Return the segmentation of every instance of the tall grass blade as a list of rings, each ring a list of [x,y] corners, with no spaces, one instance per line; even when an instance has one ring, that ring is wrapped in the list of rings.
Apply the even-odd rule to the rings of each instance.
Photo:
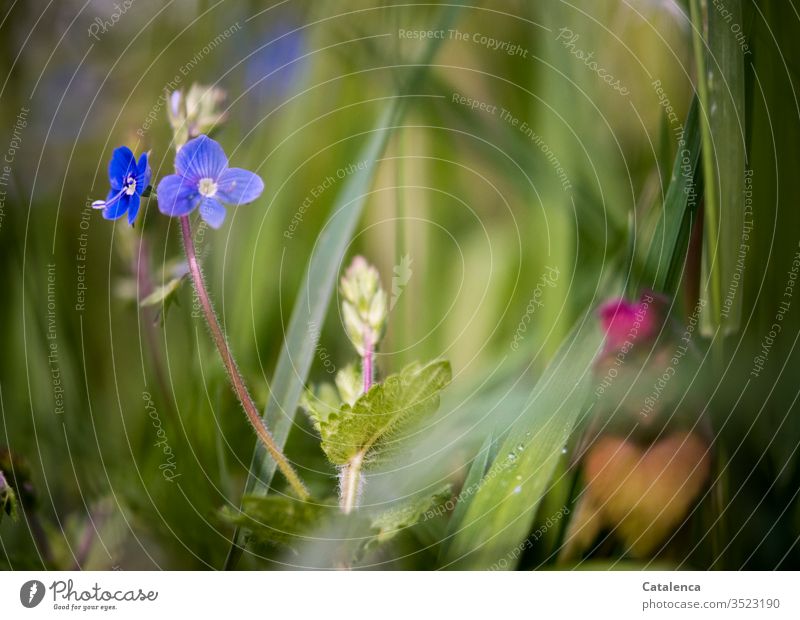
[[[440,546],[440,561],[447,557],[452,539],[458,532],[462,524],[468,508],[493,456],[492,450],[495,439],[494,434],[487,437],[473,460],[461,490],[457,498],[456,505],[448,523],[447,533]]]
[[[720,326],[728,333],[738,331],[741,316],[742,296],[735,279],[739,251],[743,235],[747,235],[745,217],[745,176],[746,154],[745,123],[745,54],[742,45],[742,0],[731,0],[724,6],[730,13],[724,14],[713,5],[707,7],[708,32],[705,53],[706,70],[704,75],[698,74],[698,79],[707,82],[706,113],[702,119],[708,126],[708,132],[703,134],[704,161],[709,158],[714,176],[711,177],[707,165],[704,169],[706,204],[716,199],[713,209],[706,208],[704,227],[706,250],[704,258],[704,282],[720,281],[719,304],[714,313],[711,302],[704,307],[710,310],[702,315],[704,330],[710,335]],[[718,248],[711,247],[715,237],[718,241]]]
[[[643,265],[639,288],[647,287],[673,296],[679,283],[691,228],[696,218],[698,203],[698,193],[701,187],[702,179],[698,165],[700,157],[701,143],[697,98],[694,98],[682,129],[672,171],[671,180],[664,201],[663,208],[648,246],[648,251]]]

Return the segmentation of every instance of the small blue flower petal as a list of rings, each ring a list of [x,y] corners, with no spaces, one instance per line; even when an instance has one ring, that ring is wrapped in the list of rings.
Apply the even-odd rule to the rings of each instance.
[[[112,189],[118,190],[122,189],[124,181],[127,175],[131,173],[136,174],[137,170],[136,162],[133,152],[126,146],[122,146],[114,150],[109,166],[109,178]]]
[[[216,195],[223,203],[238,205],[249,203],[257,199],[262,193],[264,188],[264,184],[261,178],[255,173],[239,168],[228,168],[221,173],[217,181],[218,188]]]
[[[205,197],[200,204],[199,210],[201,218],[213,228],[216,229],[220,228],[226,216],[226,211],[224,207],[216,198]]]
[[[109,166],[109,181],[111,188],[106,200],[97,200],[92,203],[93,208],[102,209],[104,218],[114,220],[128,213],[128,220],[132,226],[140,206],[142,193],[150,183],[151,171],[148,162],[148,156],[145,152],[140,156],[138,164],[132,151],[127,146],[121,146],[114,150]]]
[[[131,226],[133,226],[135,220],[140,206],[141,199],[139,194],[135,193],[129,197],[128,211],[128,221]]]
[[[116,220],[123,216],[129,208],[130,201],[132,197],[124,193],[115,200],[108,200],[108,205],[103,211],[103,218],[110,220]]]
[[[150,183],[151,175],[151,170],[149,166],[147,153],[143,153],[140,157],[137,166],[137,171],[136,180],[137,184],[136,193],[141,194]]]
[[[180,175],[169,175],[161,179],[157,188],[157,197],[159,210],[166,215],[176,217],[185,215],[192,211],[200,202],[200,195],[198,194],[196,185]]]
[[[177,154],[175,162],[176,174],[164,177],[158,185],[157,194],[160,211],[168,216],[182,217],[199,207],[201,218],[213,228],[218,228],[223,224],[226,214],[223,202],[237,205],[251,202],[260,196],[264,188],[263,180],[257,175],[246,170],[236,168],[227,169],[228,160],[219,144],[206,136],[200,136],[185,144]]]
[[[176,172],[180,175],[195,183],[204,178],[216,180],[220,173],[227,167],[228,161],[222,148],[217,142],[205,135],[201,135],[185,144],[177,154],[175,162]]]

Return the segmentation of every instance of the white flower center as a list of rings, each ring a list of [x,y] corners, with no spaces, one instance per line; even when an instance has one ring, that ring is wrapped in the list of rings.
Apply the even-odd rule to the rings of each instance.
[[[136,190],[136,186],[137,186],[135,177],[130,176],[126,180],[124,187],[124,192],[129,196],[134,194]]]
[[[198,186],[198,190],[200,194],[206,197],[210,197],[216,194],[218,187],[214,180],[210,178],[204,178],[199,181]]]

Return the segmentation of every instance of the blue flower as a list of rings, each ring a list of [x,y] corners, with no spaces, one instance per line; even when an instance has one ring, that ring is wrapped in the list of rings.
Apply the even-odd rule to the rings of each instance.
[[[118,219],[127,213],[129,223],[133,225],[140,206],[141,195],[150,183],[151,171],[149,166],[147,153],[142,153],[137,164],[133,153],[126,145],[115,149],[109,165],[109,179],[111,188],[106,200],[100,200],[92,202],[92,208],[103,209],[103,217],[110,220]]]
[[[201,135],[185,144],[178,152],[175,162],[176,174],[164,177],[160,182],[157,189],[158,204],[160,211],[166,215],[176,217],[184,216],[199,207],[200,215],[212,228],[220,228],[227,213],[222,204],[242,205],[253,201],[260,196],[264,188],[263,180],[257,175],[244,169],[228,167],[228,161],[221,146],[211,138]]]

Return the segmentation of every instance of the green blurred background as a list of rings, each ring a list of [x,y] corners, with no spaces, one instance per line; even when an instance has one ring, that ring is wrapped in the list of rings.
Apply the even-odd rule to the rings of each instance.
[[[433,30],[442,6],[368,2],[135,1],[111,26],[114,2],[32,1],[3,4],[0,26],[2,138],[15,146],[0,216],[0,343],[1,444],[27,464],[50,557],[41,557],[26,519],[0,523],[3,568],[69,567],[142,569],[221,568],[230,543],[232,529],[218,518],[219,507],[238,504],[255,441],[229,389],[205,327],[192,313],[192,288],[183,283],[165,317],[152,308],[138,309],[134,296],[171,279],[170,266],[182,256],[176,223],[160,215],[153,200],[145,205],[135,228],[105,221],[86,205],[107,193],[106,164],[118,144],[151,153],[154,181],[171,171],[173,157],[163,95],[170,82],[186,89],[193,81],[226,89],[229,119],[216,135],[235,165],[255,170],[267,186],[257,203],[229,210],[225,226],[197,238],[211,292],[241,368],[263,408],[284,333],[309,259],[342,184],[336,173],[357,162],[360,150],[427,42],[400,37],[400,30]],[[687,5],[666,0],[478,2],[459,10],[455,27],[466,39],[448,35],[380,162],[349,256],[360,252],[378,267],[388,290],[405,256],[408,267],[377,361],[382,373],[394,372],[409,360],[448,357],[455,371],[450,402],[405,469],[375,480],[374,497],[422,488],[432,480],[464,478],[464,468],[488,432],[516,418],[519,402],[495,396],[496,385],[517,384],[528,392],[579,315],[631,287],[630,258],[646,254],[677,147],[653,81],[658,79],[681,124],[689,111],[695,73]],[[798,567],[797,364],[798,309],[792,307],[760,380],[732,403],[775,314],[799,238],[796,181],[799,142],[797,10],[791,1],[743,1],[743,19],[751,50],[746,129],[719,140],[746,140],[753,174],[754,235],[741,292],[742,324],[726,336],[724,377],[709,368],[709,405],[726,468],[726,518],[702,528],[725,527],[719,567]],[[335,473],[319,452],[311,425],[298,415],[286,450],[315,490],[329,488]],[[319,344],[338,368],[353,358],[333,299]],[[537,285],[549,268],[559,270],[516,351],[510,345]],[[558,38],[563,27],[580,36],[574,46],[593,55],[630,93],[612,89]],[[177,484],[166,481],[156,423],[165,431]],[[431,560],[419,553],[394,567],[428,568]],[[497,107],[490,112],[456,102],[454,93]],[[307,197],[314,197],[292,235],[284,234]],[[317,354],[310,380],[328,379],[326,366]],[[247,567],[274,567],[268,558],[246,557]],[[684,282],[680,288],[691,300],[703,284]],[[526,123],[540,140],[527,135],[511,118]],[[147,411],[150,394],[158,420]],[[701,553],[693,565],[710,565]]]

